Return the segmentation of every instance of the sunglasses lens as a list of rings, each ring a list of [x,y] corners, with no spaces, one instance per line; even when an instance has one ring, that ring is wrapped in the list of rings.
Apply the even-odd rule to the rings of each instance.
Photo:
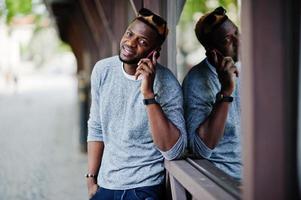
[[[213,24],[215,21],[216,20],[216,16],[213,14],[208,16],[206,21],[207,21],[208,24]]]
[[[220,15],[225,15],[226,14],[226,10],[222,7],[219,7],[215,9],[214,12],[215,14]]]
[[[154,14],[150,11],[146,9],[142,8],[139,12],[140,15],[147,16],[153,15]]]
[[[161,18],[156,15],[154,15],[153,18],[153,20],[156,24],[160,26],[164,24],[166,23],[161,19]]]

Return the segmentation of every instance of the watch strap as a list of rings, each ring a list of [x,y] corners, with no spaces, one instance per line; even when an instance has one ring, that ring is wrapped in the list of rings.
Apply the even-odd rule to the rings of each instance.
[[[223,92],[218,92],[216,96],[216,103],[223,102],[229,102],[229,103],[233,102],[233,97],[231,96],[227,96],[222,93]]]
[[[143,104],[146,105],[154,104],[158,104],[158,103],[155,98],[152,98],[148,99],[143,99]]]

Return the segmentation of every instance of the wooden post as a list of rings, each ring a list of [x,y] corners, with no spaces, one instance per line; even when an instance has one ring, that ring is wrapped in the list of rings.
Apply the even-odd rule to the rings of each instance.
[[[171,175],[169,175],[170,181],[171,191],[172,195],[172,199],[175,200],[187,200],[186,193],[184,187]]]
[[[298,60],[300,57],[297,52],[301,48],[295,43],[300,41],[300,1],[296,0],[289,1],[275,0],[247,0],[242,2],[242,42],[243,47],[242,52],[243,86],[242,88],[243,140],[244,163],[243,196],[245,200],[260,200],[271,199],[275,200],[288,199],[299,199],[298,189],[297,191],[296,152],[297,115],[296,110],[297,106],[298,70]]]

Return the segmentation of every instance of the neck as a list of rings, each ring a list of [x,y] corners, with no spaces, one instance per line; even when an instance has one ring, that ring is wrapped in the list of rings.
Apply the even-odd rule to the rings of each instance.
[[[207,57],[207,58],[209,62],[212,66],[216,67],[212,59],[210,58],[212,57]]]
[[[125,72],[130,75],[134,75],[136,72],[137,64],[129,64],[125,63],[123,64],[124,70]]]

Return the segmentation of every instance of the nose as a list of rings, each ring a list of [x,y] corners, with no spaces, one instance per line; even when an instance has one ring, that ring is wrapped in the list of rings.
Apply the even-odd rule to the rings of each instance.
[[[137,45],[136,39],[135,38],[131,38],[127,40],[126,45],[128,45],[130,47],[136,47]]]

